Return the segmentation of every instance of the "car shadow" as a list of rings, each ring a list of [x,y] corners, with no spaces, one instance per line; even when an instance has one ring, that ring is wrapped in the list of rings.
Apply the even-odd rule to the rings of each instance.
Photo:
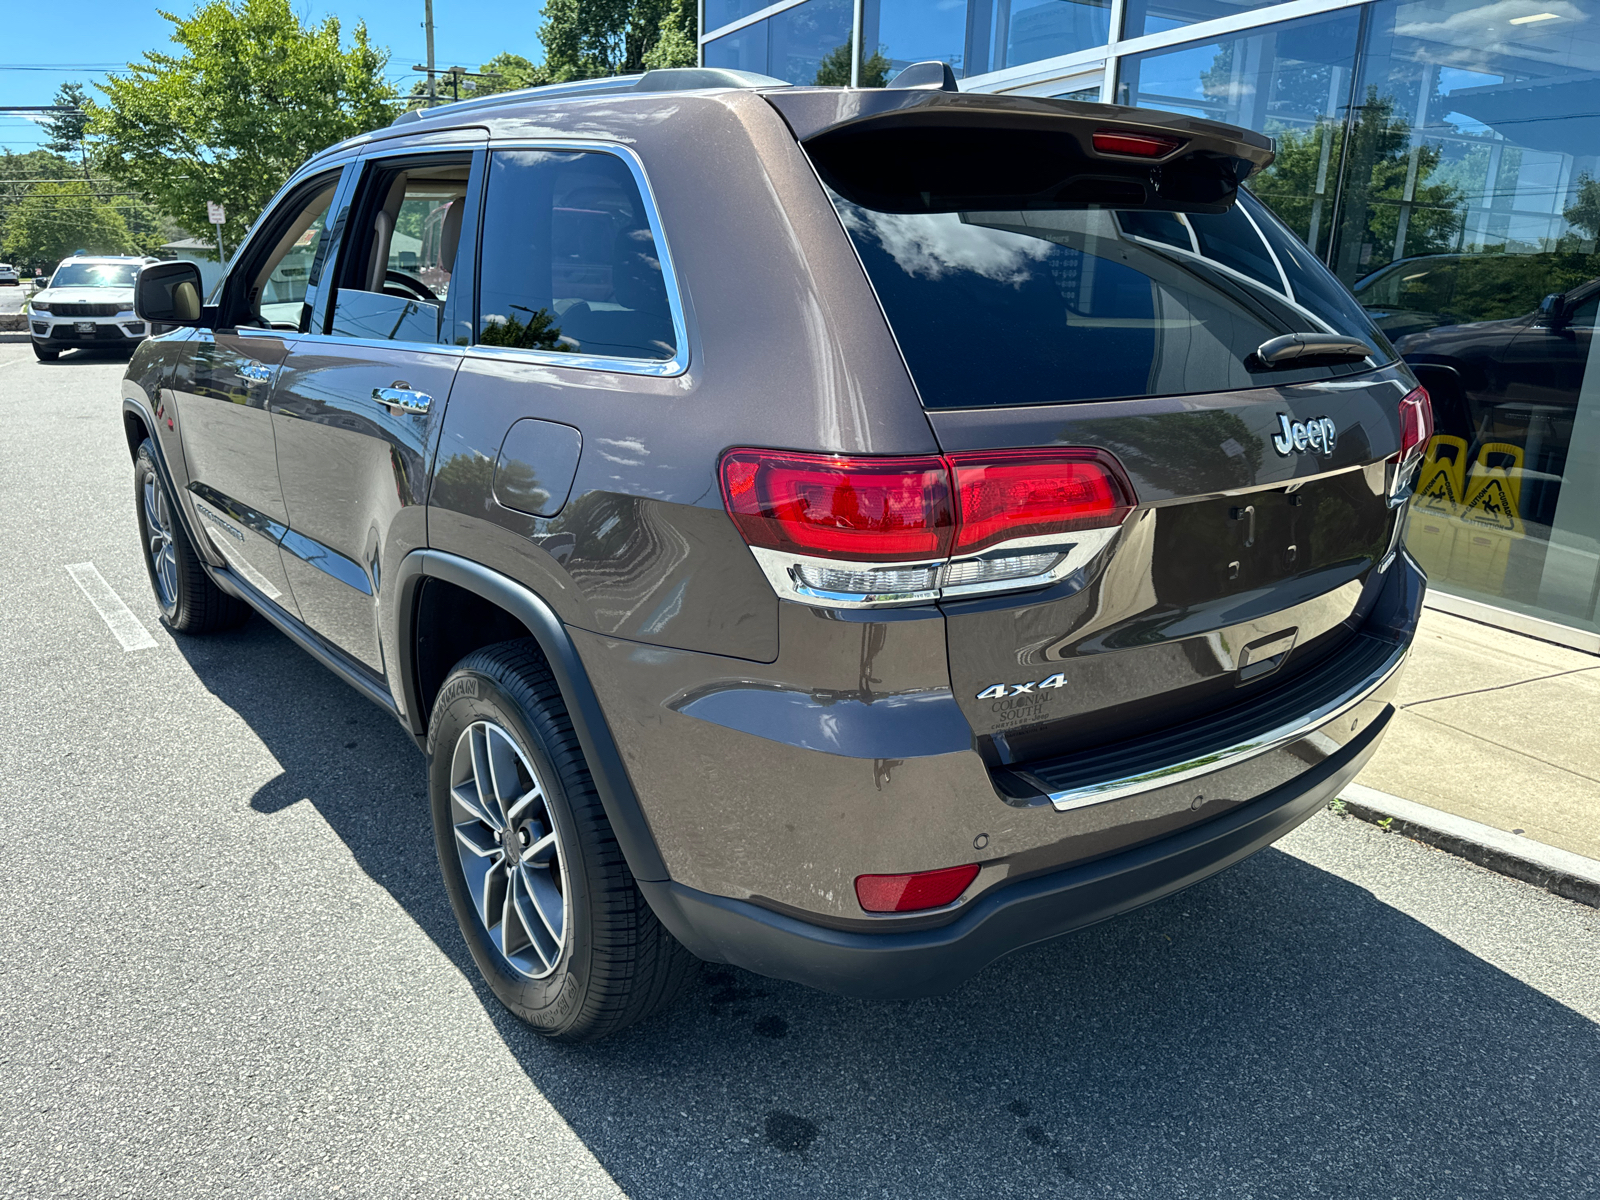
[[[1272,848],[1185,893],[1052,945],[1011,955],[945,998],[893,1003],[857,1001],[710,965],[674,1008],[646,1024],[593,1047],[551,1046],[510,1017],[478,980],[438,881],[420,753],[398,726],[257,618],[237,633],[175,641],[202,682],[251,726],[284,769],[250,801],[263,814],[309,800],[352,854],[471,982],[510,1052],[625,1192],[635,1199],[690,1196],[1566,1196],[1595,1195],[1600,1161],[1592,1098],[1600,1092],[1600,1028],[1341,877]]]

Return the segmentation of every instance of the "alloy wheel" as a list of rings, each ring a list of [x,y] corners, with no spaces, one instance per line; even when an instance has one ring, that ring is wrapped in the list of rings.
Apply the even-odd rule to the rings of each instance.
[[[178,593],[176,556],[172,539],[171,516],[165,493],[153,472],[145,474],[142,490],[146,530],[147,552],[151,560],[158,597],[164,610],[170,610],[175,606]]]
[[[570,907],[559,836],[544,785],[511,735],[497,724],[479,720],[462,733],[454,750],[451,772],[451,821],[458,856],[477,916],[507,968],[531,980],[549,975],[560,959],[570,918]]]

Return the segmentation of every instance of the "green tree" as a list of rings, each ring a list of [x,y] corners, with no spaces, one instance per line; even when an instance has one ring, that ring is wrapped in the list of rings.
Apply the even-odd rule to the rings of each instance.
[[[67,83],[58,88],[53,100],[53,106],[76,110],[54,113],[43,125],[50,138],[44,144],[44,149],[60,156],[79,159],[87,177],[87,159],[86,142],[89,119],[88,110],[89,98],[83,85],[78,83]]]
[[[679,68],[696,66],[698,62],[698,5],[692,0],[676,0],[662,19],[659,36],[654,46],[642,55],[642,65],[647,68]]]
[[[666,65],[646,60],[667,32],[673,33],[669,49],[681,54],[680,36],[693,43],[694,13],[679,0],[546,0],[539,36],[545,50],[545,66],[552,83],[639,72],[652,65]]]
[[[41,182],[31,186],[27,196],[10,208],[0,235],[0,255],[11,262],[49,264],[80,250],[98,254],[120,254],[140,251],[149,247],[136,245],[120,212],[94,194],[91,185],[83,179],[65,179],[58,182]]]
[[[190,230],[207,227],[206,202],[218,201],[227,207],[226,239],[236,244],[288,174],[308,157],[331,144],[390,122],[395,91],[382,78],[388,54],[370,43],[363,23],[357,23],[348,50],[341,47],[341,24],[332,16],[316,26],[303,25],[286,0],[207,0],[187,19],[167,14],[179,54],[149,51],[127,74],[100,85],[107,102],[90,104],[89,134],[100,141],[102,163],[111,176],[147,198]]]
[[[851,43],[847,42],[835,48],[820,61],[814,81],[817,86],[835,86],[846,87],[850,85]],[[860,86],[868,88],[886,87],[892,67],[890,60],[877,50],[861,64]]]
[[[1563,215],[1569,223],[1587,235],[1588,240],[1600,239],[1600,182],[1587,172],[1582,172],[1574,184],[1576,196],[1572,204],[1563,209]]]
[[[1403,214],[1406,224],[1404,255],[1434,254],[1453,250],[1462,219],[1463,190],[1440,173],[1442,148],[1427,141],[1413,147],[1409,121],[1394,116],[1394,100],[1371,89],[1349,128],[1348,155],[1345,123],[1323,119],[1313,128],[1276,131],[1277,153],[1274,163],[1251,183],[1252,190],[1304,239],[1310,239],[1315,212],[1320,252],[1332,227],[1334,196],[1342,162],[1346,180],[1339,234],[1339,273],[1349,281],[1382,265],[1393,257]],[[1404,197],[1415,157],[1415,173],[1410,202]],[[1360,263],[1363,245],[1374,248],[1367,264]]]

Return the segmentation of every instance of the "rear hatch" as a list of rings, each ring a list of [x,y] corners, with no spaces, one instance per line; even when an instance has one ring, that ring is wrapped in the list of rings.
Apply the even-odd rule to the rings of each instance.
[[[1133,492],[1133,511],[1065,577],[1030,591],[943,598],[953,690],[994,768],[1053,759],[1246,708],[1270,711],[1269,692],[1307,704],[1305,681],[1356,633],[1396,539],[1400,403],[1415,384],[1363,310],[1293,234],[1240,184],[1272,159],[1266,138],[1205,121],[1110,106],[940,93],[790,91],[769,95],[806,148],[876,291],[941,446],[953,462],[1013,448],[1086,447],[1113,454]]]

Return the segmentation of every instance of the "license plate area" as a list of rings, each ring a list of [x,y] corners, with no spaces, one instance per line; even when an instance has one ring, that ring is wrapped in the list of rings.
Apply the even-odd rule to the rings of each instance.
[[[97,327],[96,323],[92,321],[78,321],[73,324],[76,332],[80,334],[87,334],[91,335],[95,334]]]

